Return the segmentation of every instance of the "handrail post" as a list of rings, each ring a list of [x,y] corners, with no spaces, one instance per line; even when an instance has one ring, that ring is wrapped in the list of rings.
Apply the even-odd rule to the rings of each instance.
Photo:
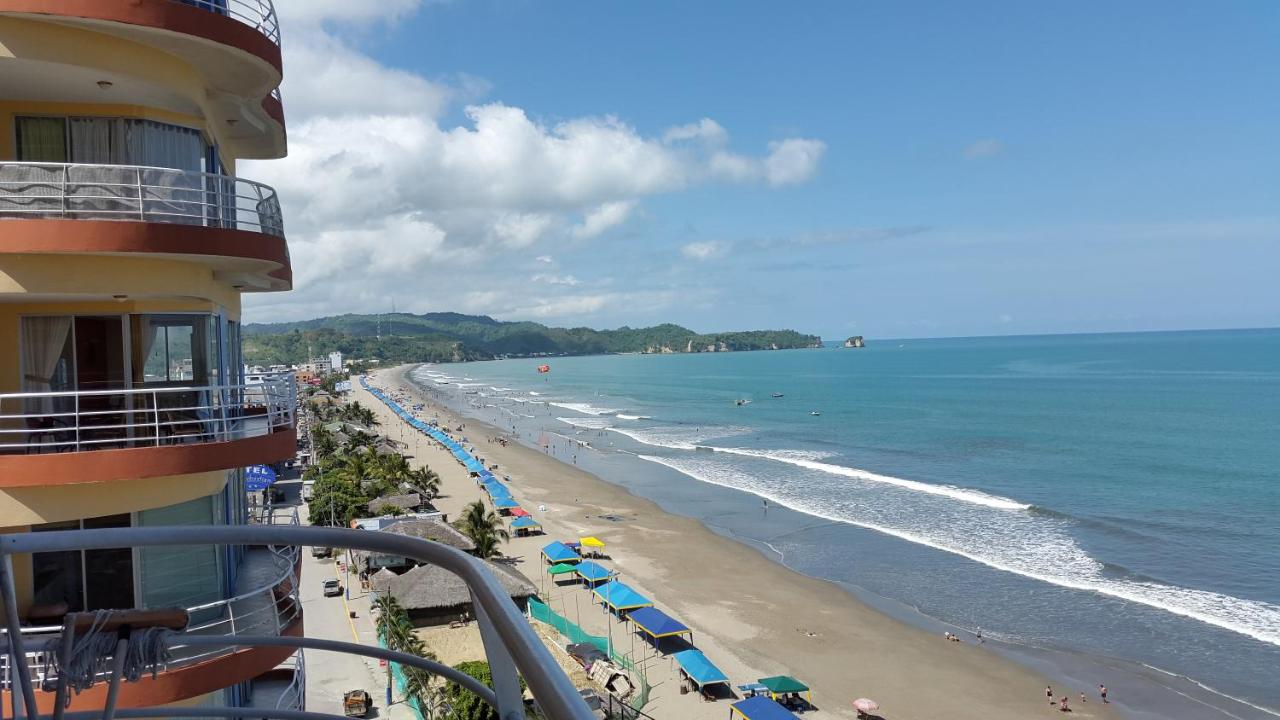
[[[154,445],[158,447],[161,443],[160,438],[160,424],[158,398],[158,392],[154,390],[151,392],[152,398],[152,405],[154,432]]]
[[[74,398],[75,426],[75,451],[77,452],[81,451],[80,443],[81,441],[81,424],[80,399],[80,393],[75,393]]]
[[[61,179],[61,194],[62,217],[66,217],[68,213],[68,195],[69,175],[70,165],[65,164],[62,166]]]
[[[137,191],[138,213],[138,217],[139,221],[145,221],[145,215],[143,198],[142,167],[136,167],[135,170]]]
[[[497,709],[500,720],[525,720],[522,692],[514,661],[483,607],[472,592],[472,605],[491,672],[497,703]]]

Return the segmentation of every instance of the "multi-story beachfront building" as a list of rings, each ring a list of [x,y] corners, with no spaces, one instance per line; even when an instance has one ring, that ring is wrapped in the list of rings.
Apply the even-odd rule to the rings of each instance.
[[[286,151],[278,28],[270,0],[0,0],[0,533],[91,528],[245,524],[259,519],[247,517],[244,467],[282,461],[296,452],[292,372],[245,387],[239,327],[243,293],[289,290],[291,269],[279,205],[273,189],[236,175],[238,161],[282,157]],[[50,713],[54,697],[43,666],[44,639],[56,636],[67,612],[113,608],[184,608],[195,634],[302,634],[302,612],[296,600],[296,552],[265,547],[203,545],[60,551],[12,556],[12,579],[39,710]],[[205,648],[180,652],[161,674],[122,686],[119,705],[300,705],[300,663],[292,648]],[[74,697],[71,710],[103,707],[105,683]],[[7,717],[15,684],[11,662],[0,668]]]

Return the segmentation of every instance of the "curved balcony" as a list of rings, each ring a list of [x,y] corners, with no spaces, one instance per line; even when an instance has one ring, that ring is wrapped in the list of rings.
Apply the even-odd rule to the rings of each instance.
[[[155,679],[122,687],[121,704],[127,706],[170,702],[209,692],[229,684],[245,681],[276,668],[293,651],[274,649],[241,649],[231,643],[220,645],[184,645],[183,637],[226,638],[242,636],[277,637],[301,634],[302,609],[298,594],[299,550],[298,546],[251,548],[241,566],[238,593],[230,598],[186,608],[191,624],[167,644],[171,656]],[[37,702],[43,712],[51,711],[58,678],[55,664],[48,662],[63,641],[63,625],[20,628],[29,676],[39,692]],[[75,696],[71,709],[101,708],[105,686],[97,685]],[[301,665],[283,689],[279,702],[300,701]],[[14,687],[8,656],[0,666],[0,689],[11,692]],[[101,667],[96,676],[105,679],[110,675],[109,666]]]
[[[263,184],[231,176],[146,166],[0,162],[0,219],[33,221],[5,227],[1,253],[148,253],[194,255],[207,258],[219,269],[249,288],[277,289],[292,282],[279,199],[274,189]]]
[[[256,30],[277,47],[280,43],[280,30],[272,0],[168,0],[174,3],[198,8],[219,15],[234,19]]]
[[[51,485],[135,479],[202,472],[276,462],[293,456],[296,451],[296,386],[292,374],[284,374],[261,384],[166,387],[120,390],[0,394],[0,488],[42,487]]]

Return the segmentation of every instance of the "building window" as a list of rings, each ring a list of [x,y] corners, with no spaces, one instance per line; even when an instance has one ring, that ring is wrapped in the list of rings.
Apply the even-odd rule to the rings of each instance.
[[[32,557],[32,572],[34,587],[33,606],[56,607],[65,602],[68,611],[78,611],[134,607],[133,554],[131,548],[35,553]],[[33,532],[75,529],[126,527],[131,525],[130,514],[122,514],[82,520],[47,524],[33,527]]]
[[[209,147],[199,130],[141,119],[97,117],[19,117],[15,119],[17,142],[17,158],[19,162],[134,165],[200,172],[208,169]]]

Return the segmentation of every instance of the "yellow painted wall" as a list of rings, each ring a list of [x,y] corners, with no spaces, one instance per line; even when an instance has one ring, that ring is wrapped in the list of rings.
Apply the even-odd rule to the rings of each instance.
[[[0,393],[21,391],[19,332],[21,317],[25,315],[56,315],[85,314],[116,315],[134,313],[186,312],[223,312],[232,320],[239,320],[241,311],[240,292],[214,279],[209,268],[195,263],[128,257],[0,256],[0,300],[9,300],[0,304]],[[26,293],[28,286],[32,292],[105,296],[122,293],[130,296],[122,302],[87,299],[79,302],[64,300],[49,302],[25,301],[20,297],[4,297],[6,293]]]
[[[227,472],[219,471],[177,476],[38,487],[0,489],[0,526],[22,526],[89,517],[95,517],[169,506],[220,492],[225,485]]]
[[[73,65],[98,69],[136,79],[182,99],[182,103],[199,110],[197,126],[211,134],[224,153],[223,164],[232,169],[236,161],[229,151],[231,143],[223,141],[223,127],[206,127],[205,118],[213,117],[210,96],[203,77],[196,69],[175,55],[123,38],[50,22],[10,17],[0,17],[0,73],[6,72],[6,60],[11,59],[47,63],[49,72],[56,73],[59,67]],[[11,117],[3,118],[5,125],[0,142],[0,159],[14,159],[12,122]],[[159,119],[183,114],[156,109],[147,110],[146,114],[122,113],[117,111],[130,105],[116,104],[109,113],[87,113]]]

